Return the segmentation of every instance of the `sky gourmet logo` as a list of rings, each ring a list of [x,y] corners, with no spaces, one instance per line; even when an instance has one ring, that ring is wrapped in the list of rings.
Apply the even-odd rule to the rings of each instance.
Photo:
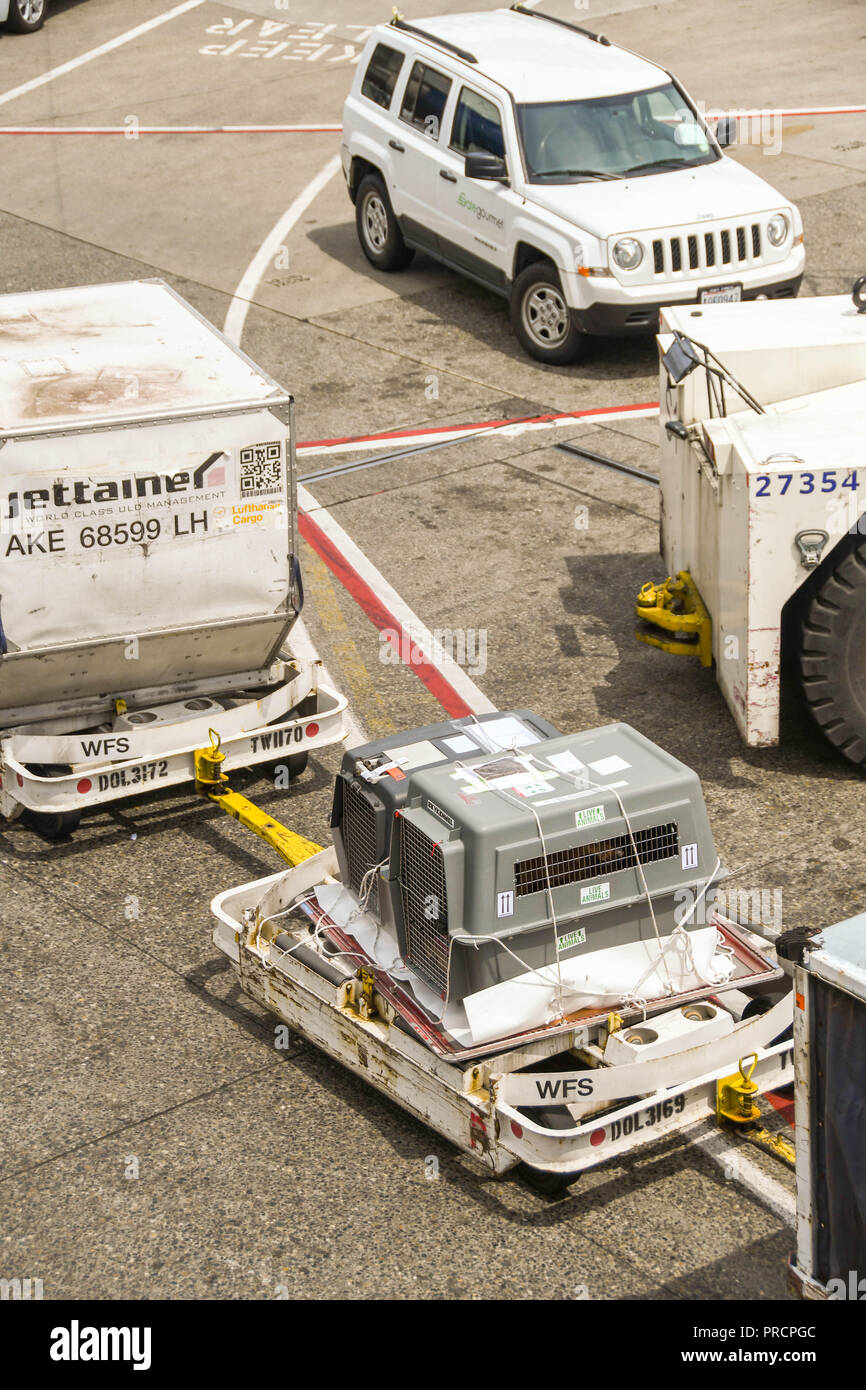
[[[50,1358],[59,1362],[132,1362],[133,1370],[148,1370],[151,1365],[151,1350],[152,1330],[148,1327],[109,1327],[81,1326],[77,1320],[72,1320],[68,1327],[55,1327],[51,1333]]]

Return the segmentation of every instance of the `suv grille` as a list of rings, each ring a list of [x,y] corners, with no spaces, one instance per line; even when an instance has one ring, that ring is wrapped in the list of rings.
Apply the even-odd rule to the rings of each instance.
[[[629,835],[625,835],[567,849],[546,856],[547,875],[545,871],[545,856],[515,863],[515,887],[518,897],[546,890],[548,873],[551,888],[584,881],[635,867],[637,862]],[[678,827],[675,822],[634,832],[634,838],[640,861],[643,865],[678,855],[679,850]]]
[[[686,266],[690,272],[697,274],[720,267],[733,267],[760,260],[762,252],[761,228],[759,223],[666,238],[657,238],[652,241],[653,269],[655,276],[682,273]]]
[[[443,860],[433,841],[409,821],[400,817],[400,887],[406,938],[406,960],[443,998],[447,995],[449,947],[447,894]]]
[[[366,873],[378,862],[376,840],[375,811],[366,798],[348,782],[343,783],[343,812],[341,828],[349,872],[349,886],[356,894],[360,894],[362,881]],[[368,910],[378,915],[378,874],[374,879],[368,899]]]

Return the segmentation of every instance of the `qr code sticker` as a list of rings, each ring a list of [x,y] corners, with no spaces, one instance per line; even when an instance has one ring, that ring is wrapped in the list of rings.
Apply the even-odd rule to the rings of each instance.
[[[282,472],[281,467],[282,449],[279,441],[253,445],[240,449],[240,485],[242,493],[266,494],[280,492],[282,485]]]

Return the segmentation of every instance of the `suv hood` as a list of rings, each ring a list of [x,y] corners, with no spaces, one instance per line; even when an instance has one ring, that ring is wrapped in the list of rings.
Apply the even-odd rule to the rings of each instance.
[[[760,177],[724,156],[722,160],[688,170],[669,171],[618,180],[561,184],[526,184],[524,195],[527,201],[555,214],[604,241],[611,236],[752,216],[790,206],[789,201]]]

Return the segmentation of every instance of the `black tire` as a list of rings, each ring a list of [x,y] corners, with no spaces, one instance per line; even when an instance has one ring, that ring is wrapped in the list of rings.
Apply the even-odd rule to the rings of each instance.
[[[308,751],[295,754],[285,753],[271,761],[261,765],[263,770],[266,769],[274,776],[280,767],[287,767],[290,781],[294,781],[302,775],[308,764],[309,755]],[[303,699],[296,708],[296,713],[300,716],[314,716],[318,707],[318,696],[314,694]],[[275,722],[279,722],[286,716],[280,716]]]
[[[858,534],[846,538],[820,568],[813,581],[803,609],[799,648],[801,683],[808,706],[827,739],[855,764],[866,765],[866,536]]]
[[[362,180],[358,189],[355,208],[357,234],[364,254],[375,268],[385,271],[395,271],[405,268],[414,257],[414,250],[406,246],[392,208],[385,185],[381,177],[375,174],[368,174]]]
[[[543,1195],[551,1197],[564,1196],[581,1175],[581,1172],[566,1174],[554,1173],[536,1169],[525,1163],[521,1162],[519,1168],[522,1179],[534,1190]]]
[[[45,21],[48,5],[48,0],[11,0],[7,23],[7,27],[14,32],[24,33],[33,32],[41,28]]]
[[[64,812],[40,812],[25,807],[22,819],[43,838],[53,841],[65,838],[74,833],[80,823],[82,815],[81,810],[72,810]],[[38,777],[66,776],[72,771],[68,765],[45,765],[27,764],[27,770]]]
[[[533,1167],[522,1161],[518,1166],[518,1171],[525,1182],[536,1191],[543,1195],[553,1197],[565,1195],[568,1190],[582,1175],[581,1171],[558,1173],[547,1172]],[[533,1118],[535,1122],[553,1130],[573,1128],[575,1122],[565,1106],[535,1107],[530,1110],[520,1110],[520,1113]]]
[[[78,811],[71,811],[59,813],[51,813],[37,812],[27,808],[24,813],[24,817],[29,825],[43,838],[50,841],[55,841],[67,838],[73,834],[80,824],[82,812]]]
[[[573,314],[567,305],[556,268],[549,262],[539,261],[525,268],[514,281],[510,301],[510,319],[514,332],[525,351],[537,360],[552,365],[566,365],[576,360],[584,348],[585,338],[576,327]]]

